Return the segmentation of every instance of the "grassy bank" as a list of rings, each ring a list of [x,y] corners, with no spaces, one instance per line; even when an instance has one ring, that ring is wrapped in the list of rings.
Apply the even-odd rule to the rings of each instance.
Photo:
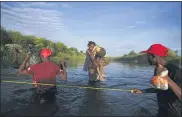
[[[66,46],[64,43],[60,42],[54,42],[45,38],[41,37],[37,37],[30,35],[25,35],[19,32],[10,30],[5,30],[2,26],[1,29],[1,54],[1,67],[7,67],[11,65],[13,60],[13,56],[12,53],[14,49],[14,47],[16,48],[20,51],[18,55],[18,63],[21,64],[27,51],[27,48],[29,44],[33,45],[34,51],[36,51],[38,54],[42,48],[47,48],[51,49],[53,53],[52,56],[51,60],[56,63],[60,63],[59,62],[62,58],[66,58],[64,59],[69,60],[70,63],[83,63],[83,62],[85,58],[85,53],[82,52],[75,48]]]

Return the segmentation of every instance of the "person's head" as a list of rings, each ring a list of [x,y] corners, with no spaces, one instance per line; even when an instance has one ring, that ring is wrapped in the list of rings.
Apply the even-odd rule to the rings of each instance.
[[[50,49],[46,48],[45,48],[41,50],[40,57],[42,62],[47,61],[51,60],[50,59],[51,54],[52,56],[52,51]]]
[[[145,51],[142,51],[142,53],[147,53],[148,61],[151,65],[164,65],[165,63],[165,59],[163,58],[169,55],[167,55],[168,49],[168,48],[160,44],[155,44],[151,45],[149,49]]]
[[[96,43],[92,41],[89,41],[88,45],[87,45],[90,51],[91,50],[92,51],[96,45]]]
[[[18,49],[16,48],[14,48],[16,53],[20,53]]]

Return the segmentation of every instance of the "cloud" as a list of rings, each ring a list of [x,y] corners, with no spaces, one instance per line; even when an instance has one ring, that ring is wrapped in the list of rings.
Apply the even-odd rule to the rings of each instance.
[[[71,5],[66,4],[68,3],[58,2],[27,2],[19,4],[20,7],[32,7],[47,8],[57,8],[61,7],[64,8],[71,7]]]
[[[71,6],[65,3],[62,3],[62,7],[66,8],[67,7],[71,7]]]
[[[50,7],[54,7],[55,5],[55,4],[47,2],[27,2],[19,4],[19,6],[24,7],[47,7],[45,8]]]
[[[7,5],[2,2],[1,3],[1,8],[5,7],[6,8],[10,9],[13,8]]]
[[[8,15],[12,17],[15,17],[22,21],[25,21],[26,19],[26,23],[30,22],[32,23],[33,22],[45,22],[58,23],[62,25],[61,23],[62,19],[61,21],[61,15],[62,17],[61,13],[53,10],[44,10],[36,8],[37,9],[31,8],[26,8],[22,9],[18,8],[13,8],[9,10],[1,8],[3,9],[1,9],[2,15]],[[28,22],[27,21],[28,19]]]
[[[136,24],[146,24],[146,22],[144,21],[136,21]]]
[[[30,34],[38,36],[41,36],[49,38],[53,37],[52,34],[60,36],[64,33],[64,30],[66,30],[66,27],[62,21],[63,14],[60,12],[56,10],[43,9],[39,8],[32,8],[27,6],[22,8],[16,7],[12,7],[6,4],[2,3],[0,4],[2,5],[1,12],[1,17],[2,26],[8,27],[9,29],[13,29],[24,33],[26,34]],[[36,3],[36,4],[40,4],[45,5],[49,3],[45,3],[39,2],[41,3]],[[21,5],[26,3],[23,2]],[[33,5],[35,5],[35,4],[34,2]],[[53,41],[55,38],[54,36]]]
[[[29,34],[50,39],[56,42],[61,41],[67,45],[71,47],[75,47],[81,50],[85,51],[87,48],[87,44],[90,40],[94,41],[98,44],[106,49],[109,55],[113,56],[127,53],[132,50],[139,52],[148,48],[151,44],[156,43],[160,43],[165,45],[170,48],[181,48],[181,38],[180,25],[173,23],[180,18],[178,16],[175,11],[176,8],[171,6],[172,5],[167,5],[155,3],[150,4],[144,3],[137,4],[131,3],[97,3],[91,2],[87,3],[83,2],[76,3],[70,2],[12,2],[10,5],[6,2],[1,3],[1,23],[5,28],[19,31],[25,34]],[[164,12],[157,12],[159,11],[166,11]],[[71,7],[73,4],[75,7]],[[167,17],[168,16],[174,16],[172,17]]]
[[[132,25],[130,26],[126,26],[131,29],[132,29],[136,27],[137,26]]]

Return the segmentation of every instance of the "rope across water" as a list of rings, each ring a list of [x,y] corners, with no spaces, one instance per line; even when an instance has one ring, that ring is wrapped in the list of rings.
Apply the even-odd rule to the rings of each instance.
[[[107,90],[118,91],[125,92],[129,92],[133,93],[133,90],[129,90],[116,88],[105,88],[107,87],[100,88],[94,87],[80,86],[72,86],[68,85],[56,84],[57,85],[53,84],[47,84],[41,83],[37,83],[35,84],[40,85],[55,86],[59,87],[72,88],[78,88],[85,89],[100,90]],[[4,83],[8,83],[23,84],[33,84],[35,83],[29,82],[24,82],[16,81],[6,80],[2,80],[0,81]]]

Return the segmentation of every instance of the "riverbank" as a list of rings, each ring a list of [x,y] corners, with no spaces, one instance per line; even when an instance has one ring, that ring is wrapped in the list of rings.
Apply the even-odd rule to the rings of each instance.
[[[33,49],[32,51],[38,53],[37,56],[39,56],[40,50],[43,48],[47,48],[51,49],[53,53],[51,59],[54,62],[58,64],[59,64],[60,60],[64,58],[65,59],[69,61],[69,63],[74,64],[74,65],[78,63],[83,63],[85,59],[85,53],[82,52],[84,51],[79,51],[77,48],[71,47],[66,46],[64,43],[60,42],[54,42],[45,38],[41,37],[37,37],[30,35],[25,35],[20,32],[9,30],[5,30],[2,26],[1,28],[1,52],[0,50],[1,58],[0,56],[1,62],[1,67],[7,67],[12,65],[13,57],[13,53],[15,48],[18,50],[17,57],[18,64],[21,64],[23,61],[24,57],[27,52],[28,45],[31,44]]]
[[[110,57],[110,59],[108,60],[113,61],[120,62],[133,63],[144,64],[148,64],[148,60],[146,54],[140,53],[132,55],[127,54],[129,55],[126,54],[122,56],[118,57]],[[168,60],[166,61],[177,65],[181,65],[181,61],[182,57],[178,55],[174,55],[174,53],[173,53],[172,57],[170,53],[169,56],[164,59]]]

